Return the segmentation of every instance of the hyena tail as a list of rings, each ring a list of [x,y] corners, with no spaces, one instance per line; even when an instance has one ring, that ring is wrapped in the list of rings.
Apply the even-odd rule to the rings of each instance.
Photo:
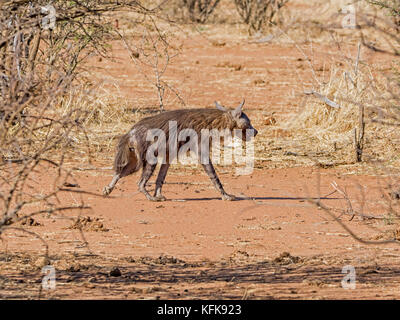
[[[115,172],[111,182],[103,188],[103,194],[106,196],[110,194],[113,190],[118,180],[125,176],[129,175],[137,171],[142,167],[142,163],[140,153],[138,149],[138,145],[136,142],[135,137],[128,133],[121,137],[117,147],[117,149],[113,167]]]
[[[129,132],[121,137],[118,144],[113,167],[115,173],[121,176],[125,176],[137,171],[142,167],[142,163],[138,148],[134,138]]]

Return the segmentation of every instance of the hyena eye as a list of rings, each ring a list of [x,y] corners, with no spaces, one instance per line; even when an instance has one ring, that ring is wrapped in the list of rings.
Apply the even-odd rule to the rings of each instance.
[[[237,121],[237,124],[238,128],[243,129],[247,128],[248,126],[248,122],[245,120],[247,119],[241,118]]]
[[[249,121],[244,121],[243,126],[243,127],[241,128],[246,129],[252,128],[252,127]]]

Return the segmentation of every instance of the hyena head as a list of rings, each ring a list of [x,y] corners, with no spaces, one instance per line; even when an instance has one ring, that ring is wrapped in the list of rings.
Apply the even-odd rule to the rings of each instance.
[[[234,109],[230,110],[221,105],[217,102],[215,102],[217,109],[222,111],[229,112],[232,118],[233,122],[233,129],[236,133],[241,131],[241,135],[238,135],[238,137],[245,141],[250,140],[251,137],[255,137],[258,133],[258,132],[252,125],[250,120],[247,115],[242,111],[245,100],[238,106]]]

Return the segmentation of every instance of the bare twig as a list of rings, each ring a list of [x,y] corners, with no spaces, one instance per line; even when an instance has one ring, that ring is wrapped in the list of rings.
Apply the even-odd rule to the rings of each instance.
[[[171,46],[167,39],[166,35],[160,32],[154,20],[151,20],[152,25],[156,32],[151,32],[145,27],[143,31],[141,40],[133,49],[124,36],[119,32],[117,32],[129,54],[130,58],[146,81],[152,85],[156,90],[160,111],[165,111],[165,94],[167,89],[175,95],[183,106],[185,103],[179,92],[172,86],[163,79],[167,69],[170,64],[172,59],[178,55],[178,51]],[[175,51],[171,56],[170,50]],[[147,69],[151,68],[152,72]]]
[[[365,240],[356,235],[353,231],[336,216],[332,211],[332,209],[326,206],[319,201],[314,200],[310,199],[309,202],[314,205],[322,209],[323,210],[333,219],[346,231],[357,241],[363,244],[371,245],[375,245],[396,244],[400,244],[400,240],[387,240],[379,241]]]
[[[322,101],[329,106],[333,108],[337,108],[337,109],[341,108],[341,106],[335,102],[331,100],[325,96],[313,90],[309,91],[305,91],[304,93],[307,95],[313,95],[318,98]]]

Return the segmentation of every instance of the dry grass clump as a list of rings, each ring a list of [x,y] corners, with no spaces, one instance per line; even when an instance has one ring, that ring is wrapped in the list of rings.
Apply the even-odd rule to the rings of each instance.
[[[350,79],[346,72],[337,68],[331,68],[329,80],[325,83],[321,82],[319,88],[314,91],[334,102],[339,106],[336,108],[328,105],[317,97],[313,96],[306,100],[304,107],[288,121],[287,128],[292,132],[295,139],[303,137],[307,137],[311,143],[316,144],[322,148],[332,148],[333,144],[340,146],[344,146],[352,144],[353,140],[354,130],[358,122],[358,104],[364,104],[374,98],[370,90],[365,90],[365,86],[369,86],[371,79],[365,78],[366,74],[351,75],[355,80]]]
[[[55,109],[62,113],[65,113],[69,110],[74,109],[74,106],[78,105],[86,112],[86,116],[82,123],[83,128],[90,128],[97,125],[110,124],[117,126],[124,122],[130,122],[133,109],[129,102],[120,95],[118,87],[108,88],[104,86],[100,86],[93,89],[90,88],[90,85],[86,84],[86,85],[70,91],[60,102]]]
[[[302,151],[301,155],[312,158],[316,158],[323,163],[327,161],[331,164],[350,164],[355,162],[355,133],[360,131],[360,113],[363,107],[364,113],[365,132],[363,147],[363,161],[375,161],[391,162],[399,160],[399,150],[397,142],[400,136],[393,126],[388,126],[386,122],[377,119],[377,115],[390,108],[390,93],[386,91],[382,76],[380,79],[374,75],[371,69],[365,64],[356,66],[350,63],[345,67],[331,66],[328,81],[320,81],[316,78],[318,85],[316,89],[305,91],[306,97],[300,111],[281,124],[281,128],[290,134],[291,143],[294,148]]]
[[[113,156],[116,139],[123,134],[136,122],[148,114],[147,110],[134,109],[131,103],[119,93],[119,88],[115,86],[109,88],[102,86],[92,89],[88,85],[70,91],[55,107],[53,111],[61,114],[65,114],[79,106],[80,110],[84,110],[86,117],[82,119],[81,126],[84,130],[75,131],[69,136],[70,140],[68,154],[72,162],[77,160],[81,162],[83,156],[89,155],[96,163],[103,160],[109,161]]]

